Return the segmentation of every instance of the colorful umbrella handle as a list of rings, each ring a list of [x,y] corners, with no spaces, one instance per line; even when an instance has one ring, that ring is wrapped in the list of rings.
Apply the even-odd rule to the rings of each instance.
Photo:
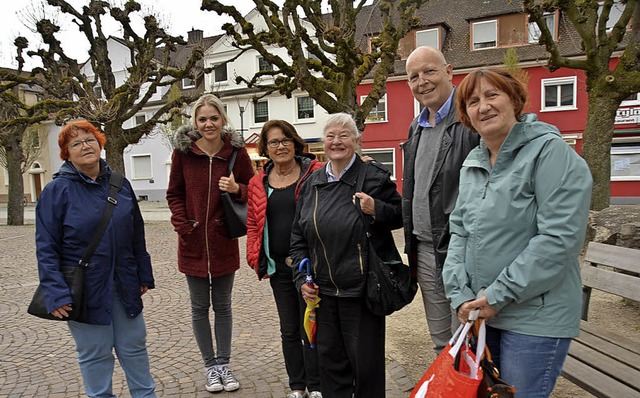
[[[306,266],[306,276],[305,283],[309,285],[309,286],[313,286],[313,280],[311,272],[311,266],[310,262],[308,258],[304,258],[300,263],[298,269],[299,267],[299,272],[302,272],[304,267]]]
[[[311,276],[311,268],[310,261],[308,258],[304,258],[300,263],[298,269],[299,267],[299,272],[302,272],[304,267],[306,266],[306,272],[307,276]]]

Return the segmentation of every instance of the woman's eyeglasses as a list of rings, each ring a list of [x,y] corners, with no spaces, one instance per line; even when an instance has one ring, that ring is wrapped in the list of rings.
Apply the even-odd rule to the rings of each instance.
[[[281,144],[286,147],[290,146],[293,142],[293,140],[289,138],[284,138],[286,139],[278,140],[274,139],[267,142],[267,145],[272,148],[278,148]]]
[[[81,148],[84,143],[88,146],[92,146],[96,144],[97,143],[97,139],[95,137],[91,137],[84,140],[75,141],[70,144],[69,148],[76,150]]]

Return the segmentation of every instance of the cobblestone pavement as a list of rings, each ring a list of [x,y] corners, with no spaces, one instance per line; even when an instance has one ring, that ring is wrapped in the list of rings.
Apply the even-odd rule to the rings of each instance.
[[[33,210],[31,206],[25,214],[26,226],[6,226],[6,214],[0,216],[0,268],[0,397],[81,397],[83,393],[82,382],[76,359],[74,344],[65,323],[42,320],[26,314],[27,305],[38,283],[34,242]],[[153,261],[156,288],[144,296],[145,309],[144,313],[148,331],[148,345],[152,372],[157,384],[157,394],[161,397],[212,397],[204,388],[203,366],[191,329],[188,289],[183,275],[177,271],[176,262],[177,239],[169,222],[166,209],[152,205],[142,207],[146,223],[147,245]],[[214,394],[222,397],[231,395],[264,398],[283,398],[288,390],[287,378],[282,357],[277,315],[269,284],[265,282],[259,283],[252,271],[243,260],[235,282],[233,298],[234,322],[232,356],[232,367],[242,387],[238,392]],[[387,364],[387,398],[408,397],[412,384],[399,363],[389,360]],[[129,397],[123,372],[117,364],[114,376],[114,393],[121,397]],[[241,258],[244,258],[244,238],[240,240]]]

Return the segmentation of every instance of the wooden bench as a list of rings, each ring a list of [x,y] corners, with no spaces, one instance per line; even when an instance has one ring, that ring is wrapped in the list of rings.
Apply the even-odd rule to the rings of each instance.
[[[562,371],[564,377],[597,397],[628,398],[640,397],[640,345],[616,333],[616,324],[606,328],[595,326],[587,321],[590,297],[592,288],[640,302],[640,250],[590,242],[584,259],[591,264],[582,268],[583,297],[583,306],[580,336],[573,340]]]

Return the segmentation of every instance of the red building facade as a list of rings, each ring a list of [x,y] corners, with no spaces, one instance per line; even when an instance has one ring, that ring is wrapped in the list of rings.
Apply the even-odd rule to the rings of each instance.
[[[455,2],[457,13],[445,13],[449,16],[445,24],[435,16],[439,7],[442,13],[452,4],[435,0],[423,8],[434,12],[421,16],[424,26],[410,33],[400,45],[395,75],[387,80],[385,97],[371,114],[363,135],[363,152],[371,155],[387,165],[396,181],[398,189],[402,191],[403,161],[400,144],[406,140],[409,125],[420,110],[409,89],[404,71],[405,58],[417,45],[427,44],[440,48],[448,62],[452,63],[454,70],[453,82],[456,86],[470,71],[480,67],[501,66],[507,46],[515,48],[520,60],[520,65],[528,74],[529,100],[524,112],[535,112],[540,120],[555,125],[560,130],[566,142],[580,152],[587,119],[588,99],[584,71],[562,68],[552,73],[545,67],[546,53],[543,47],[527,39],[527,32],[522,40],[503,37],[499,26],[510,23],[518,29],[523,17],[527,28],[531,28],[522,12],[506,1],[493,1],[495,9],[478,11],[470,1]],[[622,103],[618,110],[611,153],[612,170],[611,203],[640,203],[640,96],[636,94]],[[498,27],[493,48],[475,48],[474,25],[495,22]],[[561,46],[563,40],[576,42],[575,33],[565,24],[557,24],[559,16],[551,14],[550,19],[563,55],[579,57],[574,48]],[[422,32],[436,32],[437,41],[430,43],[420,43]],[[361,101],[371,89],[371,84],[362,84],[357,91]],[[610,65],[614,67],[618,60],[613,58]]]

